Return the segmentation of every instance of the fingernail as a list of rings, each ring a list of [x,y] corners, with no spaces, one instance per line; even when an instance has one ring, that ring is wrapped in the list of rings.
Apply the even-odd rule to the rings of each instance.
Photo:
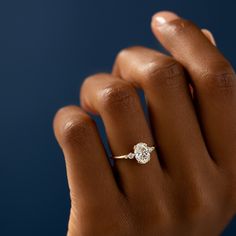
[[[202,31],[204,34],[214,46],[216,46],[216,42],[213,35],[210,31],[206,29],[202,29]]]
[[[179,16],[172,12],[166,11],[162,11],[157,13],[152,17],[152,23],[158,25],[156,26],[160,26],[172,21],[180,18]]]

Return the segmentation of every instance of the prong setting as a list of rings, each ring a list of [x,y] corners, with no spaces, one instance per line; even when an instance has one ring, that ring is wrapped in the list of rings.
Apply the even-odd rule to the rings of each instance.
[[[115,159],[136,159],[136,161],[140,164],[145,164],[149,162],[151,158],[151,152],[155,150],[155,147],[147,147],[149,146],[145,143],[141,142],[133,146],[134,152],[132,153],[131,151],[130,153],[126,155],[112,157]]]
[[[145,164],[149,162],[151,158],[151,153],[154,149],[154,147],[147,147],[149,146],[145,143],[139,143],[134,146],[134,152],[135,158],[139,164]]]

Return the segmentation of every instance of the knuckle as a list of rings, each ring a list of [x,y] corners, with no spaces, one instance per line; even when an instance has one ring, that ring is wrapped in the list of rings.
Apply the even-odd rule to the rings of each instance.
[[[94,125],[94,123],[90,117],[84,114],[83,115],[79,114],[78,113],[76,117],[69,117],[65,120],[63,125],[61,129],[61,133],[62,141],[68,143],[76,143],[81,142],[84,138],[85,137],[91,133],[92,128]]]
[[[125,48],[121,50],[120,50],[117,55],[116,58],[117,61],[119,61],[123,59],[124,56],[125,58],[126,54],[131,50],[129,48]]]
[[[230,91],[235,87],[236,83],[236,79],[235,74],[231,66],[227,61],[222,61],[224,62],[215,62],[211,64],[208,68],[208,69],[201,73],[200,77],[200,81],[202,84],[206,89],[210,89],[212,92],[212,88],[219,90],[223,90]]]
[[[183,67],[177,62],[173,60],[167,59],[169,60],[158,61],[160,60],[155,60],[148,63],[142,73],[144,74],[142,75],[143,81],[143,85],[148,87],[159,86],[174,87],[179,86],[183,84],[183,80],[181,78],[184,72]]]
[[[117,60],[119,61],[124,59],[128,55],[132,52],[135,51],[139,51],[143,49],[143,47],[141,46],[130,46],[132,47],[128,47],[123,49],[118,52],[117,56]]]
[[[100,97],[102,105],[104,108],[109,109],[115,107],[119,107],[128,108],[134,103],[136,98],[136,94],[135,90],[130,84],[123,82],[117,82],[109,85],[104,88],[103,89]]]

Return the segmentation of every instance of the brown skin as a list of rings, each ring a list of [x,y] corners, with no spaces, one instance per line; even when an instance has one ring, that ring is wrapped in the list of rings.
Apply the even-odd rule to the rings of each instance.
[[[54,123],[55,134],[65,156],[71,199],[71,211],[67,236],[117,235],[121,236],[156,235],[170,236],[174,235],[189,236],[219,235],[236,213],[236,78],[233,68],[213,44],[212,35],[207,31],[202,31],[192,23],[167,12],[160,12],[153,18],[152,29],[156,37],[172,56],[164,55],[156,51],[142,47],[134,47],[123,50],[118,55],[111,74],[97,74],[86,79],[81,90],[81,100],[82,108],[71,106],[63,108],[57,113]],[[114,169],[110,166],[95,124],[85,111],[99,114],[104,122],[107,136],[113,155],[121,155],[131,152],[133,145],[141,141],[157,147],[157,151],[152,153],[152,160],[145,165],[140,165],[134,160],[116,160]],[[144,115],[135,87],[143,88],[146,98],[149,111],[150,127]],[[193,86],[194,95],[190,93],[189,82]],[[164,20],[168,21],[161,25],[156,23]]]

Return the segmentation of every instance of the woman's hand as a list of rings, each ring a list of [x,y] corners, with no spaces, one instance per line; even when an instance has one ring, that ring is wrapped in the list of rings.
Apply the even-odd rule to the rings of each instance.
[[[128,48],[119,53],[111,74],[97,74],[86,79],[81,89],[81,100],[82,108],[71,106],[62,109],[57,113],[54,124],[56,136],[65,156],[71,199],[71,209],[68,236],[123,235],[131,236],[144,235],[184,235],[188,236],[219,235],[234,215],[236,211],[236,75],[230,64],[210,41],[212,37],[208,31],[204,33],[192,23],[168,12],[160,12],[153,17],[152,30],[157,38],[173,57],[162,54],[154,50],[141,47]],[[145,142],[150,146],[155,145],[158,149],[151,154],[151,161],[144,165],[139,164],[134,160],[115,160],[114,168],[110,166],[95,124],[85,111],[97,113],[102,117],[111,149],[114,156],[126,154],[132,151],[133,146],[140,142]],[[144,114],[135,86],[144,90],[149,112],[150,128]]]

